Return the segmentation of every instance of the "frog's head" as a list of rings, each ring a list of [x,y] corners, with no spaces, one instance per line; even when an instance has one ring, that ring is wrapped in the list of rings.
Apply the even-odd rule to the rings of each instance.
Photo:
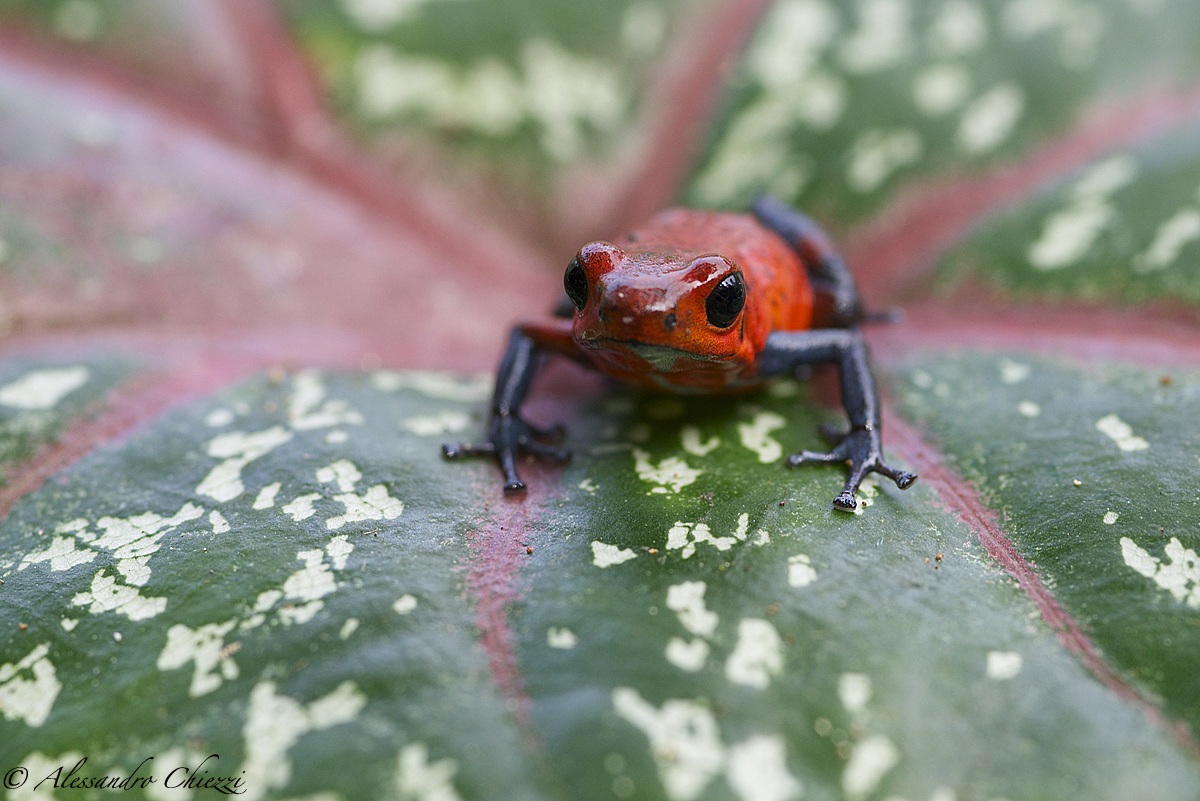
[[[748,286],[740,268],[720,255],[689,256],[660,250],[631,255],[612,243],[596,242],[584,246],[566,268],[563,286],[576,309],[573,325],[574,340],[595,360],[621,370],[673,373],[696,369],[700,365],[731,364],[744,356],[745,310]]]

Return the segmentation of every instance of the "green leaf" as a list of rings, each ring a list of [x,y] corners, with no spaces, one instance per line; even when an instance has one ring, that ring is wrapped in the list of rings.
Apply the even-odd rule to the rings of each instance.
[[[915,355],[907,364],[904,398],[906,411],[921,422],[1004,521],[1004,527],[1021,553],[1034,564],[1065,608],[1078,619],[1108,661],[1160,699],[1167,714],[1200,731],[1200,686],[1191,659],[1200,649],[1200,632],[1194,623],[1200,603],[1200,574],[1197,559],[1200,497],[1194,484],[1198,441],[1195,422],[1200,396],[1200,377],[1193,371],[1153,371],[1122,365],[1081,365],[1018,354],[1004,356],[959,352]]]
[[[95,772],[130,771],[149,755],[163,769],[219,754],[209,773],[243,777],[248,797],[332,792],[346,798],[393,794],[436,778],[463,798],[631,797],[672,799],[750,797],[770,786],[781,797],[918,797],[978,790],[987,797],[1032,798],[1080,793],[1098,798],[1170,798],[1182,788],[1200,789],[1193,763],[1138,708],[1092,681],[961,522],[941,510],[927,487],[904,493],[868,486],[861,516],[831,511],[840,471],[784,469],[783,446],[808,445],[820,416],[794,383],[738,404],[607,395],[581,413],[564,489],[520,536],[500,532],[476,511],[499,491],[494,468],[443,462],[438,439],[469,434],[486,385],[441,375],[385,372],[339,376],[306,371],[282,379],[258,378],[172,413],[120,444],[102,448],[17,505],[4,525],[6,619],[13,628],[3,648],[4,764],[52,766],[86,754]],[[523,588],[496,620],[483,619],[497,582]],[[520,669],[515,681],[496,687],[487,666],[509,658]]]

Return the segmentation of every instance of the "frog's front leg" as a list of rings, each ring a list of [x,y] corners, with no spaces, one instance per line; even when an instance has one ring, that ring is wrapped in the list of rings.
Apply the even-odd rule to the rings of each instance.
[[[504,491],[509,494],[521,493],[526,487],[517,470],[516,461],[519,455],[526,454],[555,463],[564,463],[571,458],[570,452],[553,444],[562,439],[565,432],[561,425],[543,429],[522,419],[520,411],[539,368],[547,352],[560,352],[573,357],[577,351],[562,320],[554,320],[541,324],[529,324],[516,327],[511,335],[499,367],[492,399],[486,440],[479,443],[447,443],[442,446],[444,456],[449,459],[471,456],[481,456],[495,458],[504,476]]]
[[[806,464],[850,463],[850,475],[841,493],[832,501],[836,508],[852,512],[857,506],[856,493],[864,477],[871,472],[877,472],[892,479],[900,489],[906,489],[917,479],[917,474],[895,470],[884,461],[881,442],[881,417],[877,392],[869,366],[865,343],[857,329],[820,329],[822,330],[774,332],[770,335],[760,356],[760,366],[764,375],[776,375],[790,373],[800,366],[827,363],[835,364],[839,371],[842,401],[850,422],[850,430],[837,439],[828,453],[802,451],[789,457],[789,466]]]

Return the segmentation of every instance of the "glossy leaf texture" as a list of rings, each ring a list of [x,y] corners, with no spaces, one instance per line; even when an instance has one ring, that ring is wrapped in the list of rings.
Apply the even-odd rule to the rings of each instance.
[[[110,777],[134,797],[195,799],[214,789],[180,787],[189,775],[232,784],[250,799],[909,801],[1200,798],[1200,494],[1200,337],[1196,333],[1200,247],[1200,16],[1187,0],[929,0],[493,3],[480,0],[216,0],[36,3],[0,1],[0,766],[9,798],[102,797],[111,792],[67,781]],[[884,444],[891,462],[922,475],[909,491],[869,479],[857,514],[832,510],[843,467],[786,467],[789,452],[821,448],[820,425],[841,423],[835,377],[825,371],[736,398],[656,396],[607,384],[576,364],[551,363],[533,388],[529,418],[568,424],[569,466],[520,463],[529,494],[506,499],[494,464],[443,460],[440,443],[483,435],[494,365],[513,322],[538,317],[560,297],[562,269],[582,242],[614,236],[671,201],[735,209],[763,190],[807,209],[831,228],[873,308],[901,307],[899,320],[865,328],[884,395]]]

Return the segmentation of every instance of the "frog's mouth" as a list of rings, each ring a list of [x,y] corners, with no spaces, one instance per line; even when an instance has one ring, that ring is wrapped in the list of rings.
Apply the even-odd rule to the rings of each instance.
[[[721,354],[701,353],[665,345],[651,344],[634,340],[599,337],[590,339],[582,339],[578,342],[593,358],[614,363],[628,369],[637,367],[636,362],[640,362],[661,373],[683,372],[694,369],[699,364],[725,364],[734,359],[735,354]]]

